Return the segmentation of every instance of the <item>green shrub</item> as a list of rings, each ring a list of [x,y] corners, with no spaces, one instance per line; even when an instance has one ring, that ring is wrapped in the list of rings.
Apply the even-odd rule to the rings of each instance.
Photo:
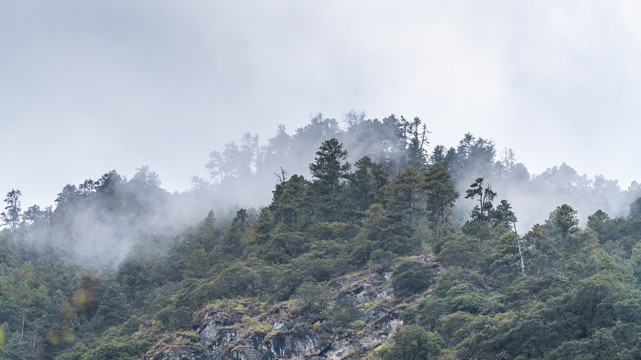
[[[396,297],[407,297],[416,294],[425,290],[428,288],[431,281],[431,270],[430,266],[415,260],[408,261],[404,261],[397,265],[392,274],[392,284]]]
[[[342,296],[335,300],[332,307],[327,309],[327,311],[332,320],[340,327],[349,327],[349,325],[358,319],[360,315],[360,312],[348,298],[344,296]]]
[[[396,261],[396,255],[389,251],[385,251],[381,249],[377,249],[372,252],[370,256],[371,262],[374,266],[374,270],[379,273],[383,273],[389,271],[393,269],[394,262]]]
[[[294,299],[298,301],[301,311],[320,312],[328,307],[331,297],[331,292],[329,286],[322,284],[317,284],[305,282],[298,287],[294,295]]]
[[[148,348],[150,346],[155,342],[155,339],[147,337],[133,338],[126,336],[112,339],[108,341],[99,341],[93,344],[91,349],[81,356],[81,360],[95,360],[130,359],[132,360],[140,358]]]
[[[453,311],[466,311],[474,314],[479,313],[485,301],[483,296],[473,284],[467,283],[460,283],[450,288],[446,293],[447,301],[451,306]]]
[[[432,331],[437,328],[439,318],[444,315],[451,313],[451,306],[444,300],[435,296],[431,296],[421,300],[418,304],[417,313],[417,324]]]
[[[422,328],[417,326],[411,326],[398,331],[394,336],[394,344],[384,348],[378,353],[382,360],[427,360],[436,359],[440,356],[444,341],[436,332],[429,332]]]
[[[481,243],[477,238],[463,235],[450,237],[440,245],[440,251],[438,256],[441,263],[445,266],[457,266],[474,269],[479,265],[483,253]]]

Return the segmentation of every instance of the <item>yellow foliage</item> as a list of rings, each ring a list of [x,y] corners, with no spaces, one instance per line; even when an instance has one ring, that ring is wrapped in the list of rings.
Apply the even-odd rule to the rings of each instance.
[[[72,329],[67,326],[63,326],[60,330],[52,330],[47,334],[46,339],[49,344],[56,345],[63,343],[68,344],[75,340],[75,335]]]
[[[151,321],[152,327],[152,331],[156,332],[161,330],[164,329],[164,324],[159,320],[153,320]]]
[[[65,303],[62,308],[62,313],[65,319],[70,319],[73,315],[73,309],[69,303],[65,302]]]
[[[94,300],[94,292],[90,290],[81,290],[76,292],[73,296],[72,301],[73,304],[76,308],[83,309],[87,308],[92,305],[92,304]]]

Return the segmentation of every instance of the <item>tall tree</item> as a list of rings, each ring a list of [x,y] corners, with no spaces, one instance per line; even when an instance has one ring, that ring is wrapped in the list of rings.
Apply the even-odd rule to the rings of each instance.
[[[471,199],[478,198],[479,204],[474,207],[472,211],[472,219],[484,223],[488,222],[489,218],[489,213],[493,207],[492,201],[493,201],[497,194],[492,190],[490,185],[484,186],[484,179],[480,177],[475,180],[475,181],[466,192],[466,198]]]
[[[219,240],[218,246],[215,250],[217,258],[225,260],[232,260],[238,257],[242,254],[243,248],[241,243],[242,237],[248,226],[248,215],[246,209],[241,209],[237,211],[231,225]]]
[[[609,230],[612,226],[612,222],[608,214],[601,210],[597,210],[593,215],[588,216],[587,227],[592,230],[594,230],[597,234],[601,243],[605,243],[607,240]]]
[[[449,213],[459,195],[448,171],[438,162],[431,166],[425,174],[423,187],[426,194],[427,212],[429,219],[432,223],[432,228],[434,232],[435,242],[438,242],[442,227],[446,225]]]
[[[520,239],[517,230],[516,226],[517,218],[515,214],[512,210],[511,204],[507,200],[503,199],[500,203],[495,209],[490,211],[490,216],[493,222],[494,226],[502,225],[509,229],[512,226],[514,233],[516,237],[516,241],[520,260],[521,271],[523,276],[526,276],[525,269],[523,254]]]
[[[407,165],[412,166],[420,171],[424,171],[427,164],[427,153],[425,148],[428,144],[427,137],[427,133],[429,133],[425,124],[421,125],[421,120],[416,116],[411,123],[403,118],[402,119],[405,132],[404,136],[408,142],[407,151]]]
[[[292,139],[290,148],[291,154],[297,158],[303,155],[306,160],[308,155],[311,154],[319,148],[317,148],[319,141],[334,138],[339,138],[341,132],[337,121],[332,118],[327,118],[319,113],[311,119],[310,123],[303,127],[296,129]],[[291,163],[297,167],[287,169],[293,173],[301,173],[305,168],[298,168],[299,164],[295,161]]]
[[[444,166],[446,165],[446,159],[447,149],[442,145],[436,145],[433,150],[432,154],[430,155],[429,160],[431,164],[439,163]]]
[[[636,218],[641,217],[641,196],[634,201],[632,203],[629,208],[629,218]]]
[[[294,157],[291,148],[291,137],[287,133],[284,125],[280,124],[278,127],[277,135],[272,138],[268,139],[268,143],[262,149],[258,164],[257,165],[257,175],[262,176],[273,173],[279,169],[287,169],[291,170],[294,166],[293,161]]]
[[[225,149],[222,152],[214,151],[209,154],[210,159],[205,166],[209,170],[211,179],[221,182],[230,177],[236,179],[251,174],[250,151],[245,145],[250,146],[251,139],[245,138],[243,141],[243,146],[242,150],[235,142],[228,143],[224,145]]]
[[[144,166],[137,169],[137,173],[132,177],[130,183],[136,186],[141,190],[155,189],[159,187],[161,183],[160,178],[156,172],[150,170],[148,166]]]
[[[97,183],[90,179],[86,179],[83,183],[79,185],[78,190],[79,188],[79,194],[85,197],[91,195],[95,190]]]
[[[556,208],[556,209],[552,214],[552,222],[556,229],[558,230],[564,240],[569,234],[576,232],[578,229],[578,221],[577,212],[570,205],[564,204]]]
[[[316,154],[315,162],[308,166],[313,176],[321,186],[323,190],[330,192],[335,192],[341,187],[343,179],[347,178],[348,172],[351,166],[346,160],[347,156],[347,152],[336,138],[332,138],[323,142]]]
[[[96,186],[96,192],[97,192],[103,195],[114,195],[118,186],[126,182],[126,179],[119,174],[114,169],[105,174],[97,181]]]
[[[271,216],[273,214],[275,222],[282,222],[285,227],[290,231],[298,231],[309,225],[312,209],[309,189],[310,185],[308,181],[303,177],[298,175],[294,175],[283,183],[277,184],[273,194],[273,200],[269,207]]]
[[[490,211],[489,216],[492,221],[492,225],[496,227],[497,226],[502,225],[509,229],[512,227],[512,224],[516,223],[517,219],[512,209],[511,204],[506,200],[504,198],[496,208]]]
[[[9,226],[12,232],[16,229],[20,221],[21,212],[22,210],[19,198],[23,194],[21,194],[20,190],[14,189],[8,192],[4,202],[8,205],[5,208],[6,212],[1,213],[0,216],[5,224]]]
[[[340,203],[340,191],[348,176],[348,172],[351,166],[346,160],[347,156],[347,152],[336,138],[332,138],[323,142],[316,154],[315,162],[310,164],[309,168],[315,180],[312,185],[312,190],[319,210],[318,214],[327,221],[337,221],[345,210]]]
[[[385,191],[385,202],[389,211],[389,215],[397,221],[402,220],[406,221],[415,226],[424,209],[422,206],[424,200],[422,191],[423,183],[420,173],[415,168],[408,166],[387,185]]]
[[[352,200],[357,212],[364,213],[374,202],[382,187],[387,184],[389,174],[385,166],[375,163],[368,156],[364,156],[355,163],[356,171],[349,176],[349,190]]]
[[[71,216],[75,209],[77,208],[80,196],[75,185],[67,184],[57,196],[55,200],[56,206],[52,220],[55,224],[62,225],[71,221]]]
[[[27,209],[22,215],[23,221],[28,224],[33,224],[39,220],[44,218],[48,215],[47,210],[43,210],[37,205],[33,205]]]

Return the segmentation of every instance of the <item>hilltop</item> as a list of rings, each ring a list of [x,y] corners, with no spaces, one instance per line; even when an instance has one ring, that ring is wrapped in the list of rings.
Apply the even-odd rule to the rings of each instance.
[[[212,178],[181,194],[163,191],[158,176],[145,166],[129,180],[114,171],[76,186],[68,184],[58,196],[55,208],[21,210],[18,190],[8,193],[3,218],[8,227],[0,233],[0,311],[2,359],[272,359],[276,358],[397,359],[640,358],[641,306],[639,299],[641,272],[641,201],[636,187],[623,191],[604,179],[586,179],[565,165],[535,176],[511,157],[496,161],[492,142],[467,134],[457,147],[435,146],[428,156],[426,131],[419,120],[390,117],[382,121],[359,119],[346,130],[331,132],[333,122],[319,118],[292,136],[279,136],[282,153],[269,148],[246,153],[230,145],[226,153],[212,153]],[[274,161],[292,155],[327,133],[339,136],[319,140],[304,173],[272,172],[271,199],[263,206],[216,210],[215,197],[257,191]],[[525,227],[510,195],[521,192],[544,217],[539,223]],[[576,210],[600,205],[606,210],[627,207],[625,214],[596,209],[585,215]],[[556,197],[559,203],[549,209],[541,205]],[[350,153],[349,140],[358,149]]]

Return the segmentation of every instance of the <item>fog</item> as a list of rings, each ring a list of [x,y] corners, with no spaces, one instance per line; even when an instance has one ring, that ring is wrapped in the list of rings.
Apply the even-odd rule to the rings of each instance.
[[[277,242],[252,239],[254,229],[220,237],[240,208],[247,209],[249,222],[271,201],[275,185],[298,173],[313,182],[309,168],[322,141],[335,137],[343,144],[352,165],[365,154],[395,177],[409,162],[411,133],[421,133],[420,170],[439,162],[449,171],[460,195],[449,217],[457,233],[469,218],[475,202],[464,197],[472,182],[479,177],[497,193],[494,205],[506,198],[518,219],[518,235],[524,235],[535,224],[544,222],[559,205],[568,204],[578,212],[581,228],[597,209],[614,217],[626,217],[632,201],[641,197],[641,171],[637,158],[641,151],[641,3],[632,0],[446,1],[427,0],[311,1],[98,0],[4,1],[0,13],[0,167],[0,195],[20,189],[20,210],[5,202],[0,227],[0,251],[4,264],[2,280],[6,321],[0,322],[0,347],[13,344],[35,353],[46,340],[50,352],[93,350],[98,345],[128,346],[171,331],[170,317],[190,321],[192,307],[214,299],[219,274],[260,273],[260,291],[286,284],[284,295],[308,277],[297,264],[312,264],[306,270],[327,267],[311,257],[349,247],[323,240],[291,263],[263,264],[272,260],[255,255]],[[594,254],[603,274],[633,281],[633,237],[605,239],[603,253]],[[370,235],[355,236],[353,258],[393,263],[389,250],[370,255]],[[98,308],[104,304],[106,310],[129,320],[99,336]],[[502,281],[491,265],[483,285],[492,311],[502,312],[490,294]],[[567,271],[565,252],[565,240],[563,261],[556,261],[554,252],[541,251],[541,260],[549,255],[551,275],[560,270],[579,280],[578,269]],[[113,275],[120,270],[137,284],[93,298],[96,289],[130,282]],[[411,216],[426,246],[434,235],[427,222]],[[228,268],[218,250],[229,245],[237,259]],[[277,224],[265,237],[298,230]],[[353,212],[354,231],[369,202]],[[487,249],[506,250],[507,237]],[[138,286],[149,273],[161,281]],[[131,312],[109,309],[111,304],[131,306]],[[175,341],[192,342],[192,335],[178,335]],[[605,269],[620,256],[627,263]],[[140,336],[128,337],[140,323]],[[213,211],[216,222],[202,222]],[[556,301],[551,308],[563,310],[564,303]],[[10,211],[22,215],[7,221]],[[40,301],[47,292],[53,301]]]
[[[401,164],[403,155],[398,144],[382,121],[394,113],[422,119],[430,132],[425,149],[431,154],[437,145],[457,150],[466,132],[493,145],[491,153],[478,149],[462,168],[451,168],[461,194],[479,175],[515,207],[520,232],[543,220],[563,201],[577,209],[582,220],[600,207],[612,216],[625,216],[630,199],[638,195],[641,173],[633,161],[641,149],[637,140],[641,75],[637,65],[641,60],[641,7],[632,1],[541,1],[536,3],[403,1],[395,4],[381,1],[304,3],[281,0],[267,4],[246,2],[158,1],[63,2],[24,1],[5,4],[0,15],[0,122],[4,133],[0,192],[20,189],[24,209],[35,204],[59,212],[56,197],[68,183],[77,187],[88,178],[96,179],[113,169],[133,180],[144,165],[160,176],[152,214],[135,214],[136,222],[100,213],[103,205],[92,199],[55,240],[88,239],[85,244],[72,243],[74,251],[99,258],[103,247],[122,257],[137,240],[123,238],[122,222],[149,241],[157,233],[175,233],[194,224],[213,208],[221,219],[240,207],[259,207],[268,203],[278,175],[309,174],[308,167],[320,142],[336,135],[345,145],[352,163],[366,153],[376,161]],[[461,198],[458,204],[460,222],[469,214],[470,202]],[[507,148],[513,149],[515,157],[503,156]],[[353,125],[360,122],[372,127],[368,130]],[[87,232],[88,224],[101,231]]]
[[[495,140],[498,148],[511,147],[534,174],[565,162],[589,178],[601,174],[625,188],[641,174],[630,162],[641,150],[638,143],[641,83],[637,64],[641,59],[641,8],[634,1],[539,1],[534,3],[405,1],[392,3],[383,1],[302,3],[293,1],[257,2],[149,1],[34,1],[6,2],[0,15],[0,121],[4,133],[1,190],[21,189],[24,204],[54,205],[55,195],[65,184],[82,182],[86,177],[113,169],[131,177],[144,164],[162,175],[163,187],[171,192],[188,190],[191,176],[207,177],[207,154],[249,131],[265,140],[272,137],[278,124],[284,124],[291,133],[320,111],[338,119],[352,108],[379,118],[401,112],[427,121],[437,144],[455,145],[465,132]]]
[[[476,178],[481,177],[497,192],[496,204],[503,198],[511,203],[519,221],[517,225],[520,232],[525,232],[536,223],[543,223],[557,206],[567,203],[578,211],[581,226],[585,226],[587,217],[600,209],[613,217],[626,217],[631,203],[641,195],[641,185],[636,182],[622,188],[616,180],[608,179],[602,175],[591,176],[577,172],[571,165],[562,162],[558,165],[551,163],[542,173],[530,173],[528,165],[518,161],[518,154],[507,146],[499,151],[493,140],[476,137],[471,134],[461,134],[461,140],[454,144],[432,144],[440,135],[435,131],[427,134],[425,151],[433,155],[437,147],[457,155],[456,164],[452,163],[447,166],[452,173],[460,197],[457,203],[457,217],[462,223],[468,219],[475,202],[464,198],[465,192]],[[259,207],[268,203],[282,169],[287,175],[300,174],[310,179],[309,164],[314,161],[315,153],[322,140],[335,136],[342,141],[348,152],[348,159],[352,164],[359,158],[366,155],[379,162],[401,163],[405,160],[407,143],[398,139],[394,125],[384,126],[385,119],[372,119],[362,112],[348,112],[338,120],[318,114],[308,124],[288,134],[285,127],[281,127],[276,136],[261,142],[258,135],[245,134],[240,140],[221,147],[210,154],[209,170],[214,170],[211,179],[217,203]],[[219,166],[226,150],[229,157],[233,157],[231,149],[241,152],[243,148],[256,154],[255,158],[247,157],[245,170],[231,169],[222,182],[221,168],[212,169],[215,162],[210,159],[218,159]],[[243,161],[236,155],[233,165],[237,166]],[[386,118],[400,120],[404,117],[391,115]],[[253,139],[253,143],[246,140]]]
[[[54,207],[25,209],[19,231],[25,231],[27,242],[40,251],[49,249],[100,267],[111,268],[140,247],[147,254],[162,255],[176,236],[181,236],[202,221],[211,210],[224,227],[240,207],[255,213],[270,203],[275,185],[296,174],[313,181],[309,168],[321,143],[330,138],[339,138],[348,153],[348,161],[353,164],[364,155],[385,166],[393,177],[409,164],[411,138],[421,139],[422,171],[437,161],[449,170],[460,196],[456,204],[453,220],[460,226],[468,220],[475,201],[465,198],[465,193],[475,179],[481,177],[497,194],[495,205],[505,198],[510,203],[518,219],[517,230],[525,234],[535,223],[543,223],[557,206],[568,204],[578,211],[581,226],[585,227],[587,217],[600,209],[614,218],[627,216],[631,202],[641,196],[641,186],[637,182],[622,190],[617,181],[600,175],[592,177],[579,173],[568,164],[552,165],[541,173],[530,173],[526,164],[517,161],[519,155],[509,147],[499,151],[493,141],[466,132],[457,144],[436,144],[439,134],[420,119],[393,114],[381,119],[367,117],[365,113],[351,111],[337,120],[318,113],[305,125],[290,131],[285,125],[278,126],[275,135],[264,140],[259,135],[246,132],[236,140],[213,148],[202,167],[209,173],[206,177],[193,176],[191,188],[181,192],[169,192],[162,187],[162,176],[147,166],[139,167],[130,179],[114,170],[76,184],[67,184],[57,194]]]

